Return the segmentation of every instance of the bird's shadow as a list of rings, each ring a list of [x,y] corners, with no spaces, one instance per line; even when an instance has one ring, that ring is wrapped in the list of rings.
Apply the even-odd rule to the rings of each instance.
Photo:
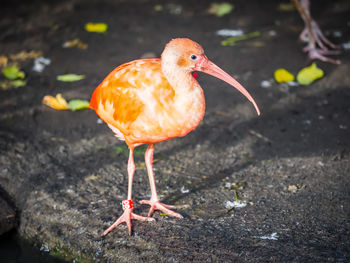
[[[184,138],[182,143],[159,153],[165,156],[181,151],[189,150],[199,142],[209,142],[209,150],[213,152],[218,150],[223,151],[234,144],[239,144],[247,136],[256,137],[255,142],[250,146],[253,155],[238,164],[218,171],[210,176],[203,178],[187,193],[178,192],[165,198],[165,202],[176,202],[193,193],[217,186],[224,178],[249,166],[265,160],[299,157],[305,158],[315,156],[337,156],[341,158],[349,152],[350,146],[348,129],[350,121],[347,117],[349,109],[350,90],[346,87],[336,89],[319,91],[311,96],[296,95],[298,103],[290,104],[279,107],[264,105],[264,109],[261,117],[251,119],[246,122],[242,122],[237,125],[231,124],[230,117],[218,115],[216,123],[202,124],[192,135]],[[223,129],[215,129],[220,124],[226,123]],[[210,130],[214,130],[214,136]]]

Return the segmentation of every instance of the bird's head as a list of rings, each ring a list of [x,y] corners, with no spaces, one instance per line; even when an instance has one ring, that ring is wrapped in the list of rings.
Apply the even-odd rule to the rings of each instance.
[[[195,71],[196,64],[198,64],[199,58],[205,56],[203,48],[197,43],[189,39],[183,38],[177,38],[179,39],[174,39],[167,44],[162,54],[162,61],[167,63],[167,64],[179,69],[182,71],[190,72]]]
[[[170,65],[172,69],[176,68],[186,72],[190,73],[194,71],[198,71],[206,73],[222,80],[226,82],[234,87],[238,90],[251,102],[252,102],[259,116],[260,115],[260,111],[256,103],[249,93],[240,83],[219,67],[209,60],[206,56],[202,47],[197,43],[189,39],[185,38],[178,38],[170,41],[166,46],[161,56],[162,60],[162,68],[163,64]]]

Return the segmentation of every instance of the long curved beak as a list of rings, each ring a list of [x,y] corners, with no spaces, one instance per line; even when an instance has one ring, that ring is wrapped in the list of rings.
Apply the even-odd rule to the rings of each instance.
[[[244,95],[254,106],[258,115],[260,115],[260,111],[256,103],[252,97],[246,89],[236,80],[223,70],[212,62],[205,56],[204,55],[199,58],[199,59],[194,68],[194,70],[203,72],[213,76],[222,80],[226,82],[234,87]]]

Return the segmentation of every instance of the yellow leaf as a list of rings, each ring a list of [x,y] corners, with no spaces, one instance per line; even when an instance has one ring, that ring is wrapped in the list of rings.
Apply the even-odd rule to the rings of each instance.
[[[276,70],[275,69],[274,75],[276,82],[280,83],[293,81],[294,79],[294,75],[286,70],[286,69],[281,68]]]
[[[0,67],[6,67],[8,62],[8,58],[5,56],[0,56]]]
[[[324,73],[322,69],[318,68],[315,62],[313,64],[300,70],[297,76],[297,81],[302,85],[308,85],[315,81],[316,80],[323,77],[324,75]]]
[[[50,96],[48,95],[43,98],[42,103],[54,109],[59,110],[65,110],[69,109],[67,102],[62,96],[60,93],[55,96],[57,97]]]
[[[75,47],[81,49],[86,49],[88,48],[88,44],[84,43],[84,42],[77,38],[74,39],[69,41],[66,41],[63,45],[64,48],[68,48]]]
[[[109,26],[105,23],[93,23],[89,22],[91,23],[86,23],[85,26],[85,30],[89,32],[104,33],[107,31],[108,27]]]
[[[24,51],[18,52],[20,53],[10,55],[10,58],[13,60],[21,60],[23,61],[29,59],[34,59],[38,57],[43,55],[44,54],[40,51],[35,51],[33,50],[28,52]]]

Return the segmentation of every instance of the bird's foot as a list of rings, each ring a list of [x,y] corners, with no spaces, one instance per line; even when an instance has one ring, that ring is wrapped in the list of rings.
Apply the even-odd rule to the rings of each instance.
[[[341,47],[333,43],[324,36],[319,26],[315,21],[311,19],[311,32],[309,32],[307,28],[304,29],[300,36],[302,40],[309,43],[303,50],[303,51],[308,53],[309,60],[317,59],[322,61],[331,63],[336,64],[341,64],[341,61],[333,59],[326,57],[329,55],[337,55],[341,53]],[[312,34],[314,41],[310,41],[310,34]]]
[[[115,228],[120,224],[124,222],[126,223],[128,227],[129,235],[131,235],[131,219],[134,219],[142,221],[155,221],[155,219],[149,217],[145,217],[132,213],[133,208],[129,209],[128,208],[126,209],[125,209],[123,214],[106,230],[104,231],[103,235],[107,235],[109,232]]]
[[[331,63],[336,64],[341,64],[341,61],[339,60],[332,59],[328,57],[325,56],[328,55],[336,55],[340,53],[340,51],[338,50],[327,50],[316,48],[311,47],[307,46],[308,47],[304,48],[304,52],[308,52],[308,59],[311,60],[317,59],[322,61]]]
[[[182,215],[171,210],[169,209],[175,209],[180,208],[185,206],[178,207],[180,206],[168,205],[162,203],[158,200],[154,200],[150,199],[152,200],[144,200],[140,201],[140,204],[146,204],[151,206],[149,211],[148,216],[149,217],[152,215],[155,210],[159,210],[169,215],[180,218],[184,218],[183,217]]]

